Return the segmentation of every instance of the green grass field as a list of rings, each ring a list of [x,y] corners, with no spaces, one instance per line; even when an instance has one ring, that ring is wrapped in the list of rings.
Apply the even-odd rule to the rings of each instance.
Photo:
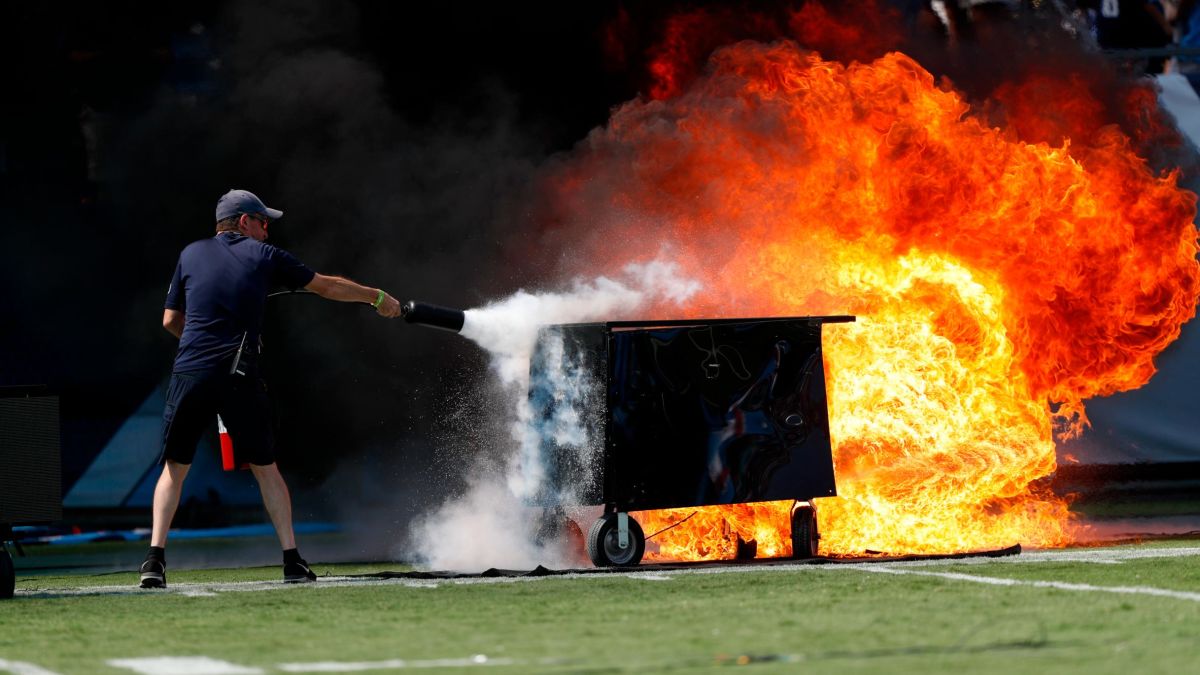
[[[171,571],[168,591],[135,591],[135,574],[18,575],[17,598],[0,603],[0,672],[73,674],[151,672],[169,673],[238,672],[398,672],[419,668],[439,671],[636,673],[717,671],[736,666],[760,672],[1184,673],[1200,670],[1200,538],[1148,544],[1029,553],[999,560],[808,565],[480,581],[337,579],[397,565],[314,565],[325,578],[311,585],[279,584],[279,567]],[[184,669],[180,661],[141,671],[109,665],[110,660],[159,657],[207,657],[229,663],[221,669]]]

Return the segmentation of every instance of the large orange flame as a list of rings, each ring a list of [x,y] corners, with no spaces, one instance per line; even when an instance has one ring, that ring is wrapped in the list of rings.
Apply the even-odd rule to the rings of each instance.
[[[1068,505],[1041,485],[1055,467],[1054,427],[1071,434],[1085,424],[1083,400],[1138,387],[1154,373],[1153,360],[1193,315],[1199,289],[1194,195],[1177,187],[1177,175],[1152,173],[1118,128],[1092,124],[1087,139],[1027,143],[1012,126],[997,128],[973,113],[961,95],[903,54],[891,53],[870,63],[838,64],[785,40],[767,45],[747,41],[716,51],[705,74],[672,97],[626,103],[558,176],[560,222],[587,222],[597,238],[583,256],[593,273],[628,259],[630,249],[654,255],[664,246],[706,285],[704,296],[684,310],[691,316],[856,314],[859,323],[826,327],[825,342],[838,497],[818,501],[823,554],[942,552],[1012,545],[1059,546],[1071,540]],[[650,559],[730,558],[736,538],[759,541],[759,556],[789,554],[787,504],[709,508],[652,540]],[[636,514],[648,534],[682,520],[691,510]],[[1100,114],[1086,99],[1062,103],[1073,121]],[[1014,110],[1032,89],[1015,87],[997,100]],[[663,307],[652,314],[678,314],[680,309]],[[1063,96],[1086,96],[1065,86]]]

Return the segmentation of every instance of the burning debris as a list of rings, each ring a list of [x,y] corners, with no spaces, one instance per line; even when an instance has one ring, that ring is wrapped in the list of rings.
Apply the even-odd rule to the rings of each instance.
[[[531,364],[530,398],[535,419],[549,421],[567,410],[587,411],[582,438],[542,434],[538,457],[545,476],[532,498],[546,505],[600,504],[606,513],[594,523],[586,539],[590,558],[596,565],[635,564],[642,556],[643,527],[627,511],[787,500],[790,508],[792,551],[807,558],[815,553],[817,536],[811,498],[836,494],[829,442],[821,335],[822,324],[852,321],[852,317],[805,317],[786,319],[765,319],[616,322],[547,327],[542,331]],[[589,391],[575,398],[561,396],[553,373],[582,368]],[[579,453],[590,438],[600,452]]]
[[[742,42],[717,50],[695,81],[660,100],[627,102],[551,180],[556,200],[544,218],[555,223],[586,223],[586,241],[574,244],[581,274],[628,261],[636,247],[671,241],[682,269],[704,287],[683,309],[652,308],[645,314],[684,316],[855,314],[861,321],[828,336],[831,431],[840,497],[821,502],[822,550],[833,554],[947,552],[1012,545],[1055,546],[1072,540],[1068,504],[1044,486],[1056,466],[1054,429],[1071,434],[1086,424],[1084,400],[1140,386],[1154,373],[1154,359],[1193,315],[1200,284],[1196,259],[1195,196],[1177,186],[1178,173],[1154,173],[1134,151],[1135,143],[1115,127],[1093,123],[1103,106],[1075,100],[1058,101],[1059,128],[1087,132],[1036,144],[1019,140],[1032,106],[1016,105],[1039,90],[1014,84],[989,106],[1008,113],[1004,127],[902,53],[846,66],[784,40],[766,44]],[[701,514],[655,539],[673,558],[696,559],[714,554],[713,538],[729,529],[762,542],[755,530],[789,531],[785,508],[775,508],[769,526],[762,507],[736,507]],[[663,514],[642,520],[647,528],[672,524],[685,514]],[[1063,96],[1091,96],[1086,86],[1061,89]],[[1129,97],[1129,106],[1147,106],[1145,98]]]
[[[1169,137],[1145,85],[1100,92],[1077,73],[1052,77],[1038,67],[990,90],[979,104],[899,51],[845,62],[830,60],[791,39],[808,33],[786,22],[791,31],[738,42],[692,50],[685,31],[671,34],[672,46],[654,54],[652,96],[628,102],[547,175],[536,221],[549,223],[542,245],[557,254],[570,250],[568,272],[588,278],[644,259],[641,251],[670,247],[680,275],[696,285],[685,297],[640,297],[638,315],[684,317],[856,315],[860,321],[828,334],[825,344],[829,426],[839,497],[819,500],[822,554],[939,553],[1023,545],[1062,546],[1073,538],[1071,513],[1045,480],[1056,469],[1055,434],[1072,435],[1087,425],[1084,400],[1138,387],[1154,374],[1154,360],[1194,315],[1200,289],[1194,195],[1180,188],[1178,171],[1153,171],[1138,150]],[[647,503],[633,516],[653,539],[651,556],[660,559],[732,558],[752,540],[759,557],[791,554],[792,502],[749,501],[734,505],[662,509],[666,503]],[[508,366],[496,366],[503,380],[526,384],[533,339],[525,330]],[[465,312],[462,333],[508,333],[483,310]],[[542,318],[545,324],[613,318],[606,309],[580,303],[571,319]],[[675,67],[702,51],[707,66]],[[522,402],[522,425],[534,418]]]

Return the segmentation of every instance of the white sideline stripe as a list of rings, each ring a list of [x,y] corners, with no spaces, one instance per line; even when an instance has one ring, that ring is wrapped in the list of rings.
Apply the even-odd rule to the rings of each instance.
[[[910,566],[960,564],[1002,563],[1077,562],[1105,564],[1119,564],[1128,560],[1200,556],[1200,547],[1177,547],[1175,548],[1107,548],[1085,549],[1039,550],[1024,552],[1020,555],[995,558],[970,558],[955,560],[912,561],[893,564]]]
[[[1147,595],[1200,602],[1200,593],[1194,592],[1176,591],[1151,587],[1139,587],[1118,586],[1114,587],[1056,581],[1022,580],[1007,578],[992,577],[950,572],[937,572],[881,566],[860,566],[856,565],[852,568],[867,572],[897,575],[915,575],[1001,586],[1024,586],[1073,591]]]
[[[1200,556],[1200,547],[1175,547],[1142,549],[1124,548],[1037,550],[1012,556],[882,562],[819,564],[802,563],[766,565],[750,564],[679,570],[642,570],[635,568],[627,572],[612,572],[601,574],[568,574],[539,577],[474,577],[451,579],[431,579],[340,577],[321,577],[317,582],[304,584],[287,584],[279,580],[228,582],[195,582],[170,584],[166,589],[138,589],[134,583],[114,585],[67,588],[17,589],[15,593],[18,597],[43,598],[96,595],[177,594],[189,597],[205,597],[226,592],[247,592],[273,590],[302,592],[333,588],[379,586],[401,586],[409,588],[434,589],[447,585],[462,585],[531,582],[549,579],[608,579],[620,577],[651,580],[694,574],[714,574],[756,572],[788,572],[866,567],[891,569],[921,567],[973,565],[1000,563],[1012,564],[1054,562],[1087,562],[1109,564],[1119,563],[1125,560]]]
[[[435,588],[439,585],[431,580],[409,579],[389,579],[334,577],[322,577],[317,583],[291,584],[279,581],[205,582],[173,583],[164,589],[140,589],[133,583],[118,585],[90,586],[70,588],[16,589],[15,594],[20,597],[43,598],[97,595],[158,595],[175,594],[187,597],[211,597],[225,592],[282,591],[312,590],[339,587],[357,587],[387,585],[397,585],[415,588]],[[487,581],[501,580],[505,578],[498,577]],[[531,580],[538,578],[529,577],[520,579]]]
[[[186,656],[180,657],[163,656],[151,657],[107,660],[107,664],[114,667],[132,670],[143,675],[262,675],[263,669],[243,666],[205,656]]]
[[[54,672],[30,663],[17,661],[9,661],[4,659],[0,659],[0,672],[6,672],[12,675],[59,675]]]
[[[480,666],[503,666],[517,664],[513,659],[495,659],[482,654],[467,658],[423,660],[412,660],[394,659],[370,662],[335,662],[289,663],[276,664],[281,671],[302,673],[313,672],[356,672],[387,669],[461,667]]]

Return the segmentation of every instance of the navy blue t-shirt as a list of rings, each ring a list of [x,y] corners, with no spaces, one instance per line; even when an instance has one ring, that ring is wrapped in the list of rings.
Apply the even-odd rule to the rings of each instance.
[[[174,373],[222,368],[228,369],[244,338],[243,358],[250,362],[257,351],[267,293],[272,287],[283,286],[294,290],[308,285],[315,276],[314,272],[288,252],[233,232],[226,232],[188,245],[181,253],[167,296],[165,308],[184,311],[185,322],[173,368]]]

